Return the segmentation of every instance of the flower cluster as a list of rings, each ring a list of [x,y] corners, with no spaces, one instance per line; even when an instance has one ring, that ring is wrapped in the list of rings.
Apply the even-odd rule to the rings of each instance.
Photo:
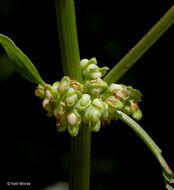
[[[81,60],[81,66],[84,84],[81,84],[76,81],[72,80],[66,76],[63,77],[60,82],[54,82],[53,85],[49,85],[49,84],[44,87],[40,85],[35,89],[35,95],[43,99],[42,106],[43,104],[44,109],[48,111],[47,116],[53,116],[58,120],[56,125],[59,132],[63,131],[68,130],[71,135],[74,136],[78,135],[79,127],[83,125],[90,128],[92,131],[96,132],[100,129],[101,125],[109,124],[112,119],[116,119],[115,111],[120,110],[127,114],[132,116],[134,119],[139,120],[142,118],[142,113],[137,103],[141,101],[142,94],[138,90],[134,89],[130,86],[126,86],[121,84],[113,84],[108,85],[105,81],[101,79],[106,73],[108,69],[107,67],[100,68],[97,66],[97,62],[95,58],[89,60],[85,59]]]

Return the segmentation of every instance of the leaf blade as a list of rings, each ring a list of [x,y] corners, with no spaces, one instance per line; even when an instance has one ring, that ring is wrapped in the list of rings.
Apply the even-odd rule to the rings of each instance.
[[[44,86],[45,86],[45,82],[42,79],[37,70],[28,57],[17,47],[13,41],[6,36],[1,34],[0,35],[0,43],[5,50],[8,56],[10,61],[14,67],[16,71],[18,71],[23,77],[31,82],[43,85]]]

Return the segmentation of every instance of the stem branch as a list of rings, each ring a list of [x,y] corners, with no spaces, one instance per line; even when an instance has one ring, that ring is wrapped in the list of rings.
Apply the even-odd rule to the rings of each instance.
[[[114,83],[118,81],[136,62],[155,42],[159,39],[174,22],[174,4],[166,13],[151,29],[132,49],[128,52],[104,78],[104,80],[108,83]]]

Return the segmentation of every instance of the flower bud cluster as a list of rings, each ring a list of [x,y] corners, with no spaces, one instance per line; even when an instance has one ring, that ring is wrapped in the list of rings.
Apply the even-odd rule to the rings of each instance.
[[[85,59],[81,60],[81,66],[83,77],[84,83],[83,85],[73,80],[66,76],[63,77],[60,82],[54,82],[53,85],[49,85],[49,84],[44,87],[40,85],[35,89],[35,95],[43,99],[42,106],[43,104],[44,109],[48,111],[47,116],[53,116],[58,120],[56,125],[59,132],[67,130],[73,136],[77,135],[82,123],[86,126],[90,128],[90,130],[96,132],[100,129],[101,125],[109,124],[112,119],[117,119],[115,113],[116,110],[120,110],[127,114],[132,116],[134,119],[139,120],[142,118],[142,113],[137,104],[141,99],[142,94],[137,90],[132,88],[131,86],[127,86],[119,84],[112,84],[108,86],[106,82],[101,79],[106,73],[108,69],[107,67],[100,68],[97,66],[97,62],[95,58],[89,60]]]

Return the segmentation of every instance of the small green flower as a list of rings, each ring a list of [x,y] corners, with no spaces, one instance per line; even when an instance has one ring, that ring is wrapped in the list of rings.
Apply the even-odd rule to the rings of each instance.
[[[64,76],[61,80],[58,87],[58,90],[60,93],[62,95],[67,92],[70,87],[70,78],[66,76]]]
[[[130,99],[137,100],[135,101],[140,102],[142,99],[142,94],[139,90],[131,88],[133,87],[131,86],[127,86],[127,88],[129,91],[129,95]]]
[[[81,60],[81,64],[82,72],[86,79],[95,79],[103,77],[106,73],[108,69],[108,67],[99,68],[97,65],[97,61],[96,58],[93,58],[89,60],[87,59],[85,59]]]
[[[86,81],[86,86],[87,92],[93,96],[94,97],[100,97],[100,94],[104,92],[107,88],[108,87],[107,83],[102,80],[103,79],[98,78],[97,79],[88,81]]]
[[[123,90],[123,87],[121,85],[112,83],[112,85],[111,83],[109,87],[108,88],[108,92],[112,93],[116,90],[121,90],[119,91]]]
[[[69,89],[66,94],[66,105],[69,107],[75,106],[73,105],[75,104],[77,100],[79,95],[80,95],[80,92],[76,90],[73,88],[69,88]]]
[[[109,109],[108,109],[110,113],[112,113],[116,111],[117,110],[121,110],[123,107],[123,103],[118,99],[114,96],[111,96],[105,99],[105,103],[107,103],[109,107]]]
[[[55,116],[58,120],[61,114],[62,116],[65,112],[66,111],[63,106],[60,105],[62,104],[56,103],[53,111],[54,116]]]
[[[36,89],[35,92],[35,94],[36,96],[41,98],[42,99],[46,98],[45,97],[44,87],[43,86],[39,84]]]
[[[77,111],[74,109],[73,111],[67,114],[67,119],[68,129],[69,133],[73,136],[76,136],[79,130],[79,126],[81,122],[81,118]]]
[[[51,92],[49,91],[51,90],[45,89],[45,95],[47,99],[51,101],[52,100],[54,100],[54,98]]]
[[[54,98],[54,100],[61,98],[60,97],[60,93],[58,91],[59,82],[57,81],[55,82],[54,82],[50,89],[50,91],[52,94]]]
[[[60,114],[57,114],[57,118],[58,120],[56,124],[56,125],[58,132],[64,132],[67,128],[67,114],[68,113],[64,112]]]
[[[97,107],[97,108],[101,110],[104,109],[102,101],[97,98],[95,98],[92,103],[93,105]]]
[[[123,112],[127,114],[127,115],[131,115],[132,111],[131,113],[131,109],[130,105],[124,105],[123,110]]]
[[[107,67],[102,67],[104,68],[99,68],[99,72],[100,72],[102,77],[108,72],[106,71],[110,69]]]
[[[108,112],[109,107],[107,103],[103,102],[104,107],[103,116],[102,114],[102,119],[105,121],[110,121],[110,117],[109,110]]]
[[[87,109],[90,105],[92,101],[91,100],[90,96],[87,94],[83,94],[81,98],[80,100],[79,98],[79,100],[75,107],[76,107],[77,110],[81,112],[82,111]]]
[[[70,80],[70,84],[72,88],[73,88],[77,91],[82,93],[84,89],[84,85],[81,84],[74,80]]]
[[[89,127],[91,130],[92,131],[97,132],[100,128],[101,123],[100,122],[100,118],[102,114],[100,110],[96,107],[93,105],[92,105],[86,110],[85,114],[84,118],[85,116],[85,122],[88,123]]]
[[[132,115],[132,117],[138,121],[141,119],[142,119],[142,111],[139,109],[137,109]]]
[[[51,112],[52,110],[51,111],[51,106],[49,100],[50,99],[45,98],[42,103],[43,108],[48,111]]]
[[[86,59],[82,59],[80,62],[80,63],[82,70],[84,70],[89,66],[87,65],[93,64],[97,65],[97,61],[96,58],[91,58],[90,60]]]

